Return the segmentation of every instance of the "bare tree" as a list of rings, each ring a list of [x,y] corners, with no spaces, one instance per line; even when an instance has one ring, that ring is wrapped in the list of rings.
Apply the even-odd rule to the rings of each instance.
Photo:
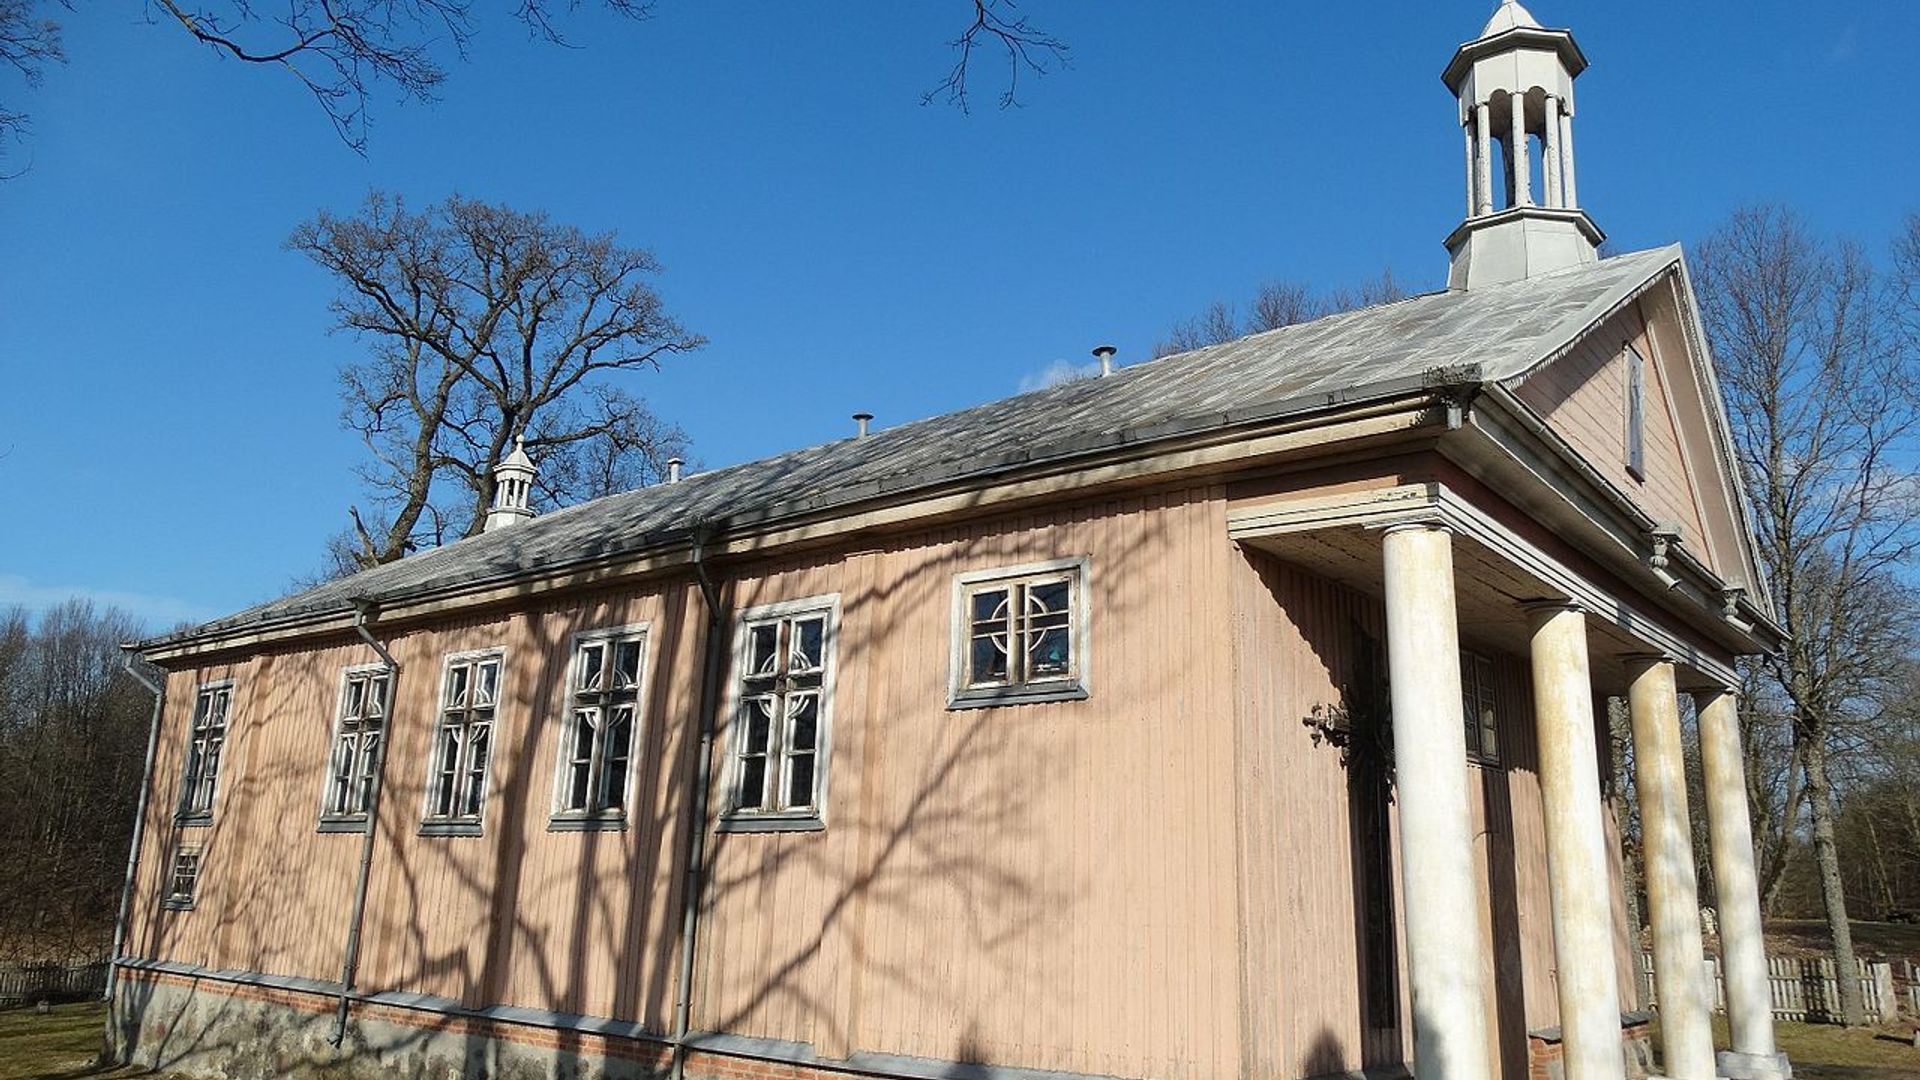
[[[1406,296],[1388,269],[1379,277],[1352,287],[1342,287],[1318,296],[1307,285],[1290,281],[1275,281],[1261,287],[1253,297],[1248,318],[1242,323],[1234,306],[1218,301],[1199,315],[1173,325],[1166,339],[1155,345],[1155,358],[1231,341],[1242,336],[1306,322],[1337,313],[1399,300]]]
[[[1018,14],[1016,0],[972,0],[973,18],[964,31],[950,43],[957,56],[947,76],[923,97],[923,105],[941,99],[965,112],[969,110],[969,76],[976,49],[998,50],[1006,64],[1007,78],[998,103],[1002,109],[1018,106],[1019,79],[1024,72],[1044,77],[1052,68],[1067,65],[1070,51],[1066,43],[1031,23],[1024,15]]]
[[[465,60],[476,33],[474,0],[292,0],[271,9],[243,0],[148,0],[148,15],[155,24],[170,27],[223,60],[282,71],[310,93],[344,144],[364,155],[368,146],[370,96],[387,89],[418,102],[431,102],[448,76],[447,64]],[[1022,74],[1043,75],[1068,62],[1069,46],[1017,13],[1015,0],[971,0],[971,21],[951,43],[955,64],[922,102],[945,100],[966,112],[969,104],[969,81],[979,49],[1001,54],[1007,78],[999,99],[1002,108],[1015,106]],[[0,61],[14,68],[31,88],[39,83],[48,65],[64,60],[60,27],[43,12],[69,0],[0,0]],[[535,40],[566,45],[561,23],[583,0],[512,0],[509,10]],[[652,15],[656,0],[601,0],[602,8],[635,21]],[[19,135],[27,121],[26,114],[0,106],[0,140]]]
[[[370,344],[372,354],[342,371],[343,423],[360,434],[372,458],[361,471],[380,517],[351,510],[350,561],[360,567],[394,561],[411,549],[478,533],[494,494],[492,467],[519,438],[541,467],[536,502],[550,507],[643,484],[664,474],[666,458],[684,453],[687,439],[626,388],[632,374],[704,344],[669,316],[649,281],[661,269],[649,252],[530,213],[455,196],[416,215],[397,197],[374,193],[352,217],[323,212],[297,229],[287,243],[333,274],[340,289],[331,306],[340,327]]]
[[[109,947],[141,779],[151,698],[121,672],[119,643],[140,636],[140,626],[123,613],[75,600],[35,615],[18,608],[0,611],[0,864],[6,867],[7,887],[0,890],[0,957],[34,960],[100,959]]]
[[[61,30],[58,23],[40,13],[40,0],[0,0],[0,62],[9,67],[30,87],[39,86],[48,65],[65,61]],[[0,146],[20,136],[27,123],[27,115],[0,105]]]
[[[1914,355],[1893,341],[1887,291],[1860,250],[1815,239],[1792,213],[1773,206],[1739,211],[1699,249],[1702,313],[1716,354],[1755,522],[1761,562],[1790,641],[1765,663],[1783,712],[1791,718],[1791,747],[1802,774],[1822,898],[1840,972],[1854,970],[1854,953],[1835,828],[1834,753],[1876,718],[1912,640],[1913,606],[1901,579],[1920,539],[1914,525],[1920,485],[1909,468],[1920,418]],[[1840,978],[1843,1021],[1864,1023],[1864,1005],[1856,979]]]

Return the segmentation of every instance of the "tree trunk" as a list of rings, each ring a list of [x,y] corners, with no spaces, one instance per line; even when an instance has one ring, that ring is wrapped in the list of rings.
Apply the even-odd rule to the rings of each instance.
[[[1839,991],[1840,1020],[1847,1026],[1860,1026],[1866,1023],[1864,998],[1860,984],[1836,842],[1826,748],[1817,737],[1809,739],[1803,753],[1809,808],[1811,813],[1814,852],[1822,896],[1831,938]]]

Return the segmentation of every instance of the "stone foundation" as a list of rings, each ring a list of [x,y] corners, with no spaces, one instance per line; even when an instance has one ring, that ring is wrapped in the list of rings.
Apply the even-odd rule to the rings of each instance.
[[[432,999],[353,1001],[342,1047],[331,1045],[338,1001],[320,982],[307,986],[228,972],[216,977],[152,970],[122,970],[109,1016],[109,1053],[123,1063],[226,1080],[269,1080],[280,1077],[337,1080],[455,1080],[474,1076],[493,1080],[659,1080],[671,1071],[671,1043],[632,1024],[514,1009],[512,1018],[463,1014],[457,1005]],[[696,1036],[686,1055],[686,1076],[695,1080],[852,1080],[886,1076],[906,1080],[1112,1080],[1072,1074],[868,1054],[841,1061],[816,1061],[810,1046],[724,1036]]]

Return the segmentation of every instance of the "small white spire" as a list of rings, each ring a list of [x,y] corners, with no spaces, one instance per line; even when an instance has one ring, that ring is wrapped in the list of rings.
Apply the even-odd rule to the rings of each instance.
[[[494,501],[482,530],[489,532],[535,516],[530,507],[531,490],[536,473],[535,465],[525,451],[523,437],[516,436],[512,451],[494,467],[495,488]]]

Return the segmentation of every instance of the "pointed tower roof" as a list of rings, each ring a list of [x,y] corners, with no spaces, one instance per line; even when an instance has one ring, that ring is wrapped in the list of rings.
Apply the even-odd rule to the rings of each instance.
[[[529,473],[535,472],[535,466],[524,450],[524,439],[520,436],[516,436],[513,449],[496,467],[496,471],[511,468],[523,469]]]
[[[1512,29],[1521,28],[1540,28],[1541,24],[1516,0],[1504,0],[1482,31],[1481,38],[1487,38]]]
[[[1568,30],[1544,28],[1518,0],[1503,0],[1478,38],[1461,45],[1441,76],[1449,89],[1457,94],[1477,62],[1498,55],[1522,52],[1549,52],[1556,55],[1571,77],[1579,75],[1589,64]]]

